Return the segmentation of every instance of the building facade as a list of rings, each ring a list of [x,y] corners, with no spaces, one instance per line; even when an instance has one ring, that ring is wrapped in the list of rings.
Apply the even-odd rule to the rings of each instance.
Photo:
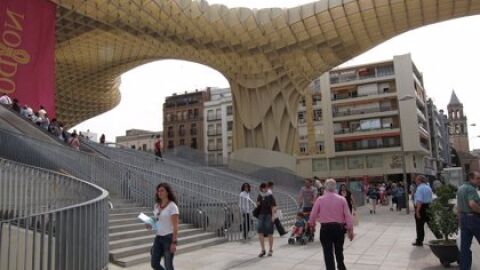
[[[427,101],[427,111],[429,123],[429,132],[430,132],[432,159],[436,162],[437,174],[444,168],[451,166],[450,159],[450,148],[448,132],[448,124],[442,110],[438,111],[436,106],[430,97]]]
[[[210,100],[210,89],[208,88],[202,92],[197,90],[191,93],[187,93],[180,95],[175,94],[166,98],[163,108],[163,114],[164,118],[163,123],[164,130],[163,133],[164,149],[172,149],[178,146],[188,146],[194,149],[204,150],[204,133],[203,129],[204,111],[204,102]]]
[[[157,139],[156,137],[160,135],[161,145],[163,148],[162,135],[162,131],[151,131],[135,129],[131,129],[126,131],[126,136],[116,136],[116,143],[120,145],[124,146],[128,148],[146,151],[150,152],[154,152],[154,145]]]
[[[211,89],[210,100],[204,103],[204,114],[205,116],[203,121],[204,131],[204,150],[207,154],[209,164],[224,164],[228,159],[232,151],[233,143],[232,139],[233,135],[233,110],[232,95],[229,88],[225,88],[223,89]]]
[[[408,174],[436,175],[436,165],[431,154],[431,145],[426,98],[422,75],[413,63],[410,55],[394,56],[393,61],[336,69],[323,75],[312,84],[305,99],[300,101],[298,115],[298,127],[297,172],[306,177],[316,176],[321,178],[332,177],[347,179],[358,178],[364,180],[401,179],[402,169],[402,149],[406,158],[406,170]]]

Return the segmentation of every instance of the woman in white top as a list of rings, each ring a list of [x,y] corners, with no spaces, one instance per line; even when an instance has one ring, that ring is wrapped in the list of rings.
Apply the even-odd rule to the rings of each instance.
[[[251,212],[256,205],[257,204],[254,204],[250,197],[250,193],[251,189],[250,185],[248,183],[244,183],[241,187],[241,192],[239,196],[240,198],[239,203],[239,207],[242,213],[243,219],[243,227],[242,225],[243,237],[245,239],[247,239],[250,231],[251,225]]]
[[[156,235],[151,253],[151,267],[155,270],[174,270],[173,263],[174,253],[176,252],[179,217],[179,212],[176,198],[169,184],[165,183],[161,183],[157,186],[155,198],[157,202],[154,207],[154,217],[157,221],[156,225],[157,227]],[[165,268],[161,266],[160,262],[163,256]],[[147,229],[151,229],[151,226],[147,225]]]

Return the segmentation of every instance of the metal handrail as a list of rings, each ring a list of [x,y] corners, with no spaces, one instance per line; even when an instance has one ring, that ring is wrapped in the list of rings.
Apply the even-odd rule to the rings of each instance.
[[[190,220],[195,221],[190,208],[203,205],[195,202],[201,197],[202,203],[209,202],[209,227],[212,231],[218,230],[212,227],[217,225],[221,228],[226,216],[217,210],[226,205],[237,216],[241,215],[233,203],[228,203],[212,199],[221,198],[226,198],[227,194],[206,186],[201,183],[196,183],[196,188],[207,192],[210,196],[198,192],[191,188],[193,181],[188,181],[183,178],[176,178],[165,175],[154,174],[152,171],[146,170],[142,172],[138,170],[134,170],[124,164],[100,156],[42,142],[28,136],[7,131],[0,129],[0,155],[10,159],[21,161],[33,165],[56,170],[64,170],[75,176],[103,187],[110,191],[115,196],[134,200],[150,208],[154,202],[153,198],[156,185],[161,181],[172,183],[177,192],[185,194],[184,209],[180,206],[182,212],[186,214],[182,218],[186,223]],[[239,238],[240,234],[231,229],[227,235],[218,234],[232,240]],[[236,218],[233,222],[240,227],[240,218]],[[142,178],[149,180],[144,182],[138,180]]]
[[[0,269],[95,269],[108,269],[108,192],[95,185],[67,175],[14,162],[0,159],[0,210],[2,214],[0,221]]]

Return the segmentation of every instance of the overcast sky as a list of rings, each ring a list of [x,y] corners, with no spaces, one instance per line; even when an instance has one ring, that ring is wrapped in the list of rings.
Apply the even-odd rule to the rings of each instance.
[[[421,28],[398,36],[347,62],[343,66],[354,65],[391,59],[395,55],[410,53],[419,70],[423,73],[425,86],[427,93],[436,103],[439,109],[446,109],[452,89],[456,90],[457,95],[464,106],[470,124],[476,123],[478,127],[469,127],[469,136],[474,148],[480,148],[480,117],[479,108],[480,86],[479,82],[480,74],[480,16],[475,16],[445,22]],[[166,96],[176,93],[180,93],[197,89],[203,89],[208,86],[219,87],[229,87],[228,81],[218,72],[206,66],[189,62],[173,60],[163,60],[135,68],[122,76],[122,83],[120,87],[122,98],[120,105],[108,112],[86,121],[75,127],[79,130],[85,130],[89,129],[100,134],[105,133],[108,141],[115,141],[115,136],[123,135],[126,129],[135,128],[151,130],[162,130],[162,105]],[[210,0],[209,3],[222,3],[230,7],[243,6],[253,8],[278,7],[290,7],[310,2],[310,0]]]

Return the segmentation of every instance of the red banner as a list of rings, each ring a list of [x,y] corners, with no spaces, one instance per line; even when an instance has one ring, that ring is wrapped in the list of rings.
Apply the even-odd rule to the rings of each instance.
[[[56,5],[48,0],[0,0],[0,93],[5,93],[12,97],[17,98],[21,105],[26,104],[36,111],[40,105],[44,106],[51,119],[55,114],[55,37]]]

